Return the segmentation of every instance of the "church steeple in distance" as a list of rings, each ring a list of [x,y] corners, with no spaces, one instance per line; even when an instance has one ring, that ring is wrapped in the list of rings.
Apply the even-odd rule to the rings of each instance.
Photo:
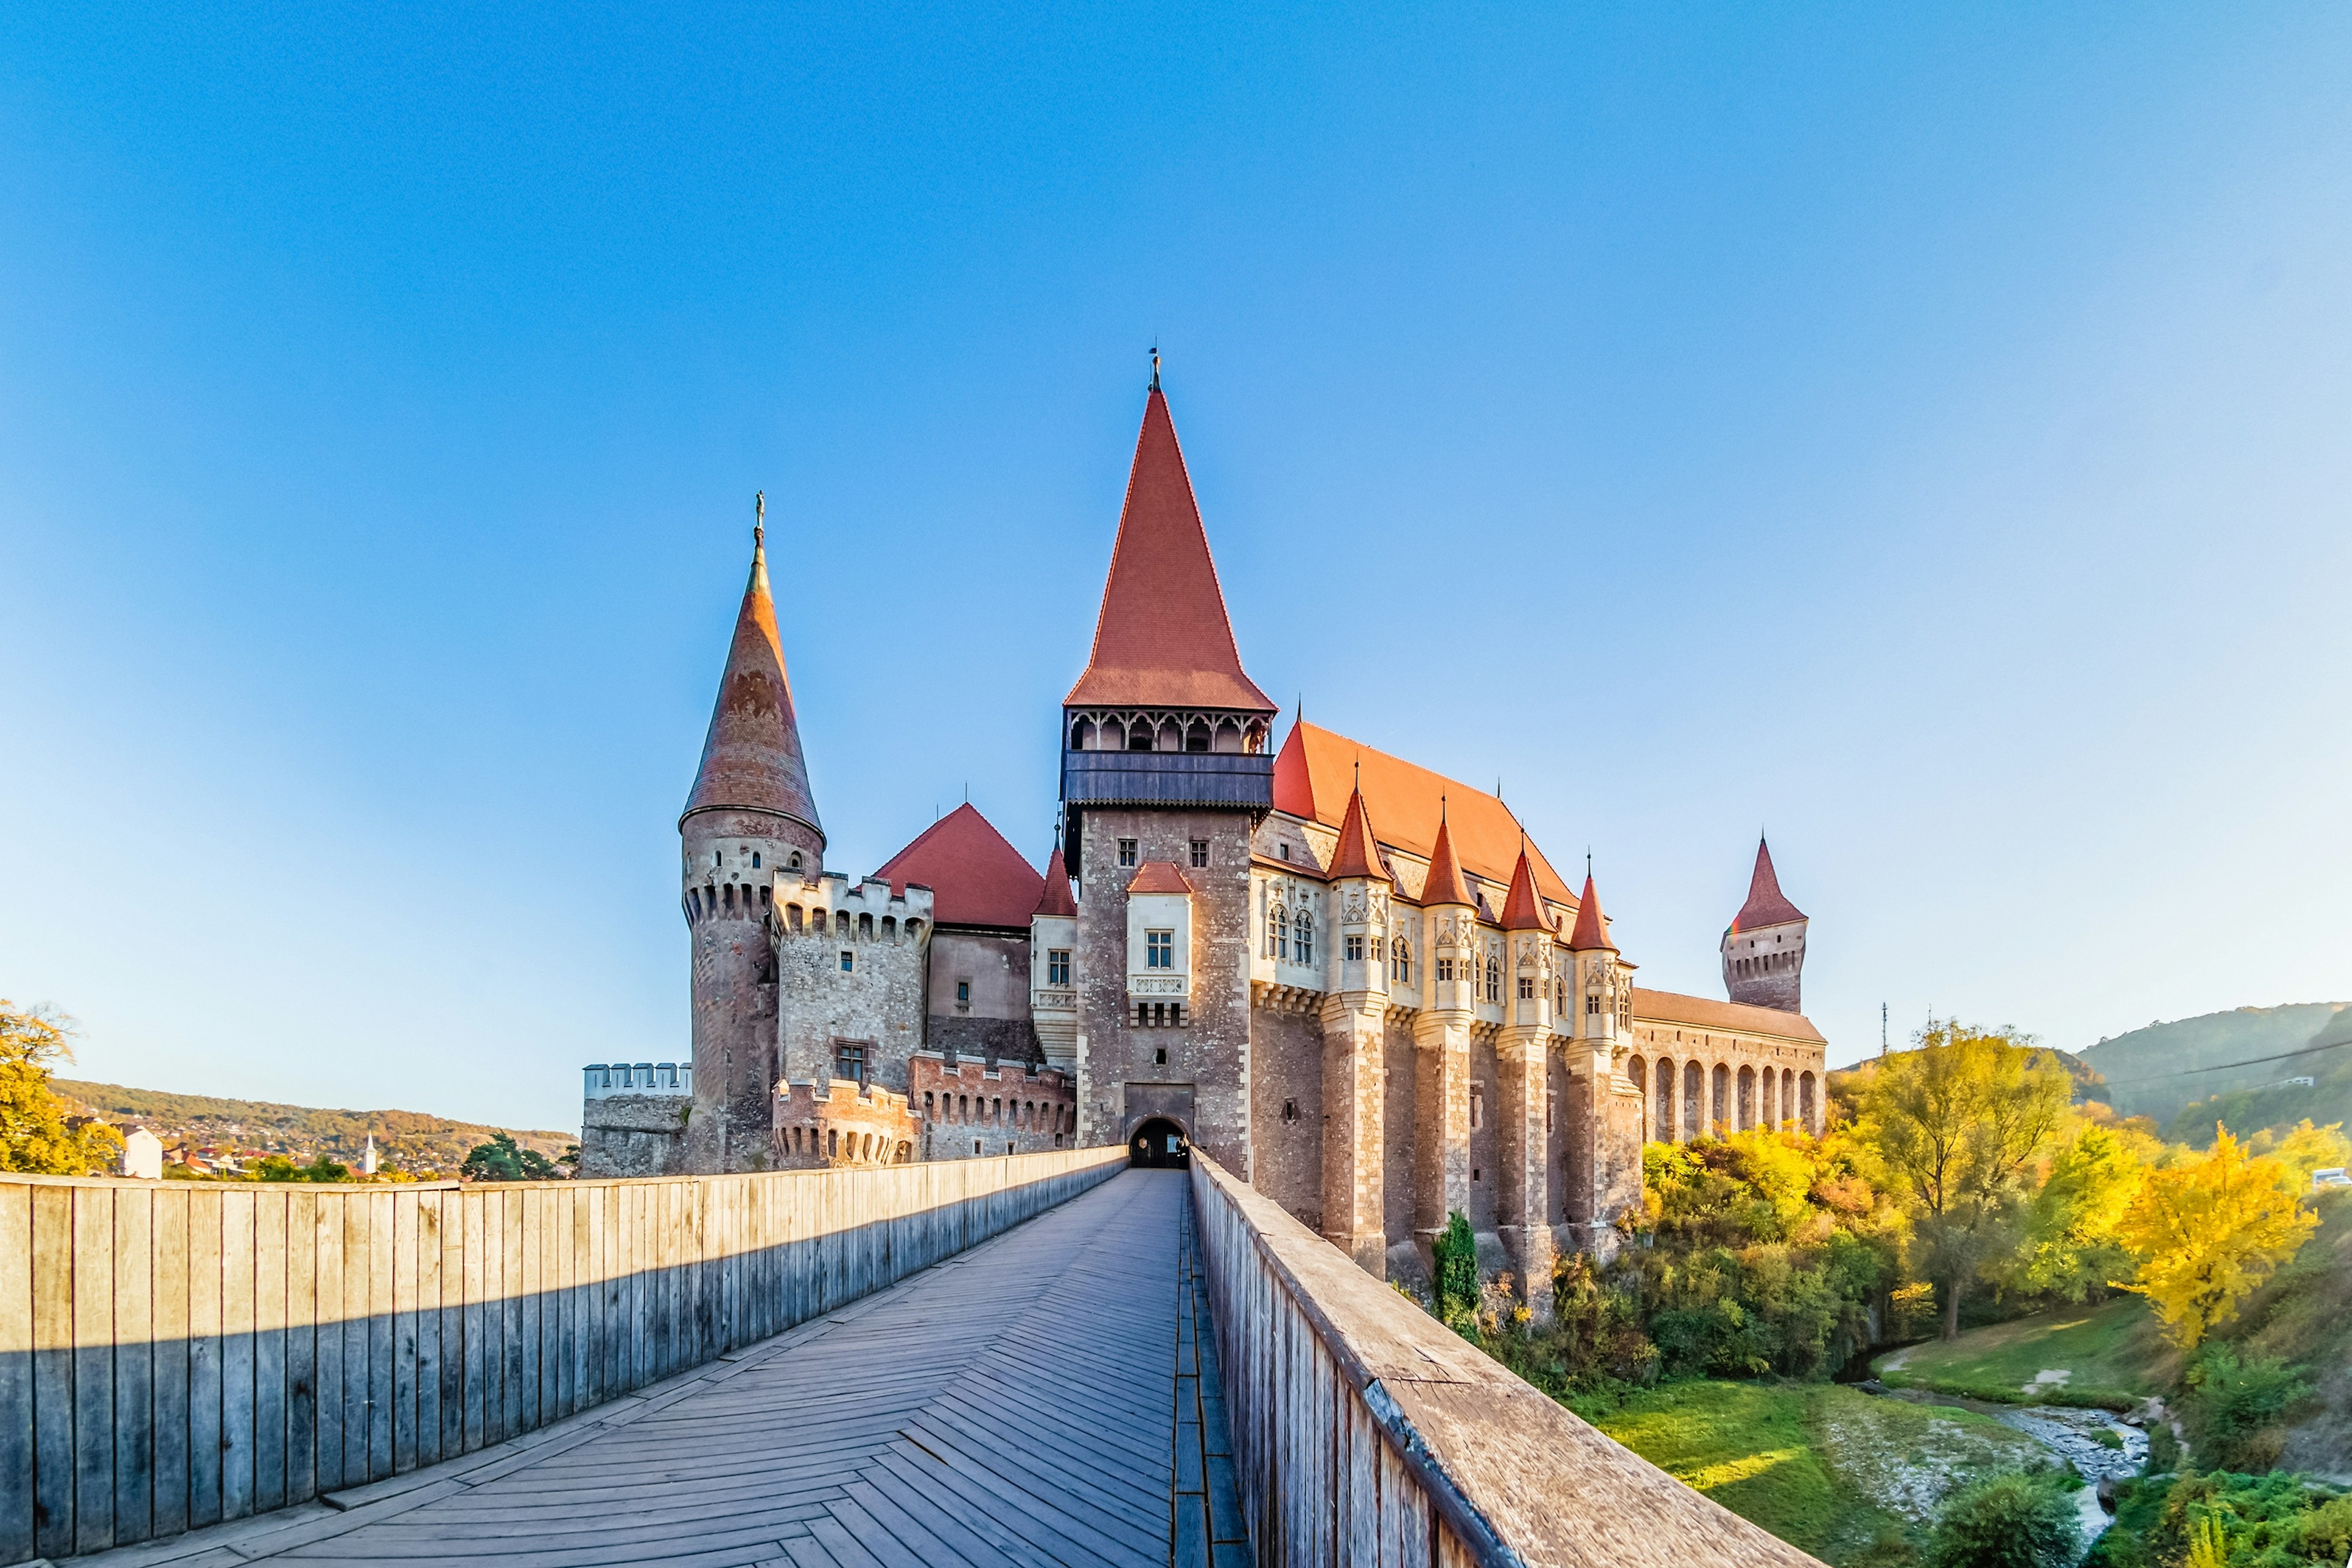
[[[1809,920],[1782,892],[1768,844],[1760,835],[1748,897],[1721,942],[1724,981],[1729,1000],[1796,1014],[1801,1011],[1801,977]]]

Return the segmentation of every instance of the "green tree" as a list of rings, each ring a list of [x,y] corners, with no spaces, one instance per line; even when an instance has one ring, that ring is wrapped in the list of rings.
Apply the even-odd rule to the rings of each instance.
[[[2018,1242],[2034,1163],[2053,1142],[2067,1117],[2072,1086],[2064,1068],[2014,1030],[1981,1031],[1946,1022],[1920,1031],[1916,1048],[1872,1062],[1859,1096],[1860,1136],[1883,1169],[1881,1185],[1901,1194],[1922,1252],[1923,1274],[1935,1281],[1942,1300],[1942,1338],[1956,1338],[1962,1294],[1988,1264],[1999,1262]]]
[[[499,1131],[489,1141],[476,1146],[467,1155],[461,1168],[461,1178],[467,1181],[535,1181],[559,1179],[561,1173],[552,1163],[535,1150],[519,1146],[510,1134]]]
[[[2131,1271],[2136,1261],[2117,1230],[2145,1176],[2145,1160],[2158,1150],[2152,1140],[2128,1130],[2084,1121],[2062,1142],[2030,1207],[2018,1280],[2031,1290],[2053,1292],[2075,1302]]]
[[[0,1170],[45,1174],[83,1175],[105,1173],[120,1155],[123,1140],[114,1129],[96,1121],[73,1124],[66,1105],[48,1089],[52,1062],[72,1060],[68,1039],[75,1027],[70,1018],[44,1006],[24,1007],[0,998]]]
[[[1969,1487],[1950,1497],[1939,1511],[1922,1556],[1927,1568],[2068,1568],[2080,1547],[2080,1525],[2075,1507],[2053,1473],[1999,1475]]]

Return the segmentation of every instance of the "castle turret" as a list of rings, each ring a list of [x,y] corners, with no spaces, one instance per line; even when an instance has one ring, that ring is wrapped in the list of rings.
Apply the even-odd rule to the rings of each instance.
[[[1540,1320],[1550,1311],[1554,1239],[1551,1232],[1549,1148],[1552,1131],[1550,1069],[1556,931],[1536,888],[1530,858],[1523,847],[1517,858],[1501,918],[1506,944],[1504,1021],[1496,1041],[1498,1104],[1496,1126],[1498,1232],[1516,1266],[1522,1297]]]
[[[1643,1096],[1621,1070],[1633,1042],[1632,970],[1610,937],[1592,875],[1588,871],[1574,926],[1567,943],[1570,974],[1566,989],[1569,1016],[1559,1024],[1569,1041],[1568,1140],[1563,1163],[1565,1187],[1561,1207],[1577,1245],[1604,1258],[1615,1244],[1610,1222],[1639,1201],[1642,1180]]]
[[[682,910],[690,927],[694,1108],[688,1130],[688,1166],[698,1173],[763,1168],[772,1163],[772,1100],[778,1079],[777,966],[765,921],[778,871],[810,879],[821,874],[824,840],[810,791],[765,560],[762,499],[751,563],[699,768],[678,826],[681,838]]]
[[[1388,998],[1385,952],[1392,879],[1380,851],[1360,788],[1350,795],[1327,872],[1338,939],[1324,963],[1331,978],[1321,1003],[1323,1130],[1322,1173],[1323,1235],[1375,1276],[1385,1276],[1385,1093],[1384,1025]]]
[[[1454,1212],[1470,1210],[1469,1091],[1478,943],[1475,906],[1458,863],[1442,795],[1439,823],[1420,898],[1424,926],[1421,945],[1427,1003],[1415,1016],[1413,1241],[1424,1269],[1434,1279],[1434,1245]]]
[[[1729,1000],[1791,1013],[1801,1013],[1801,975],[1809,920],[1782,894],[1767,843],[1760,837],[1748,899],[1721,941],[1724,981]]]

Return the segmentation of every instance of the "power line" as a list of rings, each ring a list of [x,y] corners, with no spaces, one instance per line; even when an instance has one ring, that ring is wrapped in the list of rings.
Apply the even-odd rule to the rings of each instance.
[[[2322,1046],[2306,1047],[2294,1052],[2152,1075],[2132,1079],[2103,1079],[2107,1088],[2158,1081],[2173,1077],[2187,1076],[2284,1060],[2341,1048],[2352,1045],[2352,1038]]]

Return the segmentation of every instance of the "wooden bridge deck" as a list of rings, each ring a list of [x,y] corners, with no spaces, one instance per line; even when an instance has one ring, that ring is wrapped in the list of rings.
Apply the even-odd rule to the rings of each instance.
[[[1204,1298],[1197,1284],[1185,1173],[1132,1170],[1024,1225],[844,1309],[676,1381],[502,1447],[286,1512],[76,1562],[217,1568],[260,1560],[415,1564],[493,1561],[502,1568],[583,1568],[641,1563],[793,1568],[1055,1563],[1228,1564],[1247,1562]]]

